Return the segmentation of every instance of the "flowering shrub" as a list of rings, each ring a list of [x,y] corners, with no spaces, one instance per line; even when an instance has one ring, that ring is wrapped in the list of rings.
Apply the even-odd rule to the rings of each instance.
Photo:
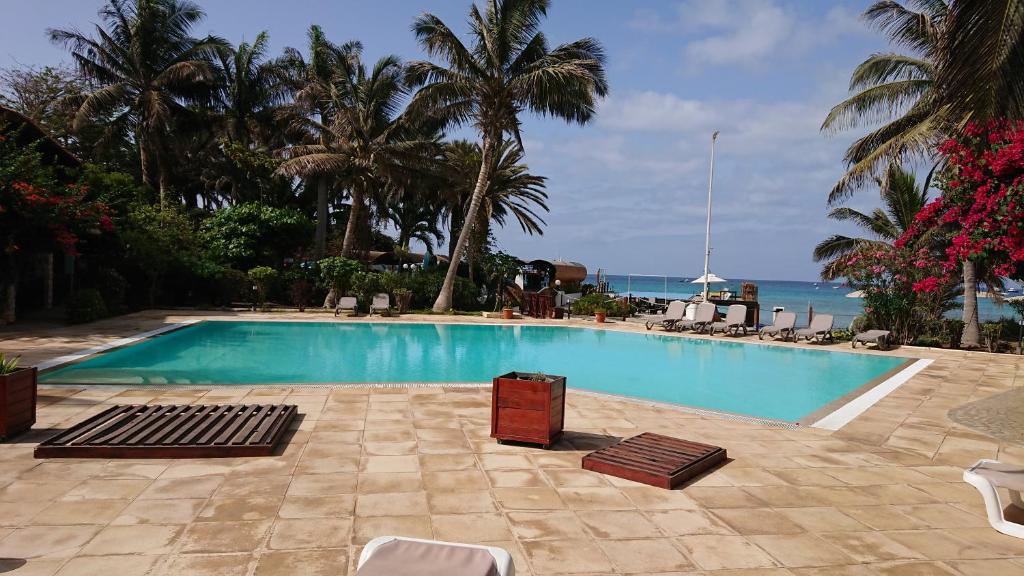
[[[944,312],[949,309],[955,294],[956,282],[939,278],[938,273],[942,268],[928,262],[928,249],[914,250],[905,246],[901,247],[874,245],[860,249],[844,261],[839,262],[837,268],[841,275],[846,277],[851,286],[863,293],[865,315],[868,328],[891,330],[893,339],[901,343],[909,343],[924,330],[940,321]],[[922,290],[922,282],[931,288],[926,291]]]
[[[907,245],[935,226],[945,225],[953,229],[949,247],[942,253],[923,259],[921,267],[936,267],[935,274],[916,283],[914,289],[919,292],[935,292],[957,275],[961,263],[969,259],[983,259],[992,265],[996,275],[1007,277],[1019,277],[1024,263],[1024,121],[995,120],[983,125],[972,123],[960,134],[938,147],[947,164],[940,178],[941,196],[919,213],[913,227],[897,243],[898,247]]]

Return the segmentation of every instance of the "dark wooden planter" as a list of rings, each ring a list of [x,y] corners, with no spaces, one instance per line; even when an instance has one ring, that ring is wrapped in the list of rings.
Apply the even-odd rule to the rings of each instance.
[[[408,312],[412,296],[412,292],[396,295],[397,306],[399,314],[404,314]]]
[[[530,373],[511,372],[493,379],[492,398],[491,437],[498,439],[499,443],[507,440],[538,444],[546,449],[560,438],[563,432],[566,377],[546,375],[544,381],[530,380]]]
[[[33,367],[19,370],[10,374],[0,376],[0,440],[9,438],[15,435],[30,429],[36,420],[37,384],[37,369]]]

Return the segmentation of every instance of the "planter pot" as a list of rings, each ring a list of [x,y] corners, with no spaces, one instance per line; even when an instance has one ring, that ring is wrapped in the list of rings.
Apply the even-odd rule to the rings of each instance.
[[[529,379],[532,375],[527,373],[511,372],[493,379],[492,400],[491,436],[501,442],[508,440],[539,444],[546,449],[560,438],[563,432],[566,377],[546,375],[542,380]]]
[[[594,313],[595,321],[598,323],[604,323],[606,319],[606,313],[604,312],[596,312]]]
[[[0,439],[6,439],[31,428],[36,419],[37,381],[37,368],[26,368],[7,375],[0,376]]]
[[[510,320],[514,318],[514,313],[513,309],[509,308],[507,308],[502,310],[502,318],[506,320]]]

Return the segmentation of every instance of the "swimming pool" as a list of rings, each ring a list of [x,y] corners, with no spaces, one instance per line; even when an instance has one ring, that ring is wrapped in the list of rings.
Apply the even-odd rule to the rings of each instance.
[[[174,384],[425,383],[485,382],[510,370],[542,372],[567,376],[569,387],[777,420],[796,422],[907,363],[901,358],[750,344],[734,342],[559,326],[334,322],[276,322],[206,321],[41,374],[41,383]]]

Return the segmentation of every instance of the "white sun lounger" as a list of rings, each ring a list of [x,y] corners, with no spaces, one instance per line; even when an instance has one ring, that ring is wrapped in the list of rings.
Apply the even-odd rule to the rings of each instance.
[[[390,308],[390,299],[388,293],[379,293],[373,296],[368,314],[372,315],[375,310],[379,312],[388,312]]]
[[[818,314],[813,317],[810,324],[807,328],[799,329],[794,332],[794,341],[798,341],[802,337],[809,341],[813,340],[822,344],[826,340],[833,341],[832,330],[835,318],[830,314]]]
[[[723,321],[713,322],[710,326],[710,334],[714,335],[717,329],[727,334],[731,333],[738,336],[740,329],[745,336],[747,333],[746,321],[747,309],[746,305],[737,304],[728,306],[726,317]]]
[[[357,568],[357,576],[515,576],[514,562],[508,552],[502,548],[390,536],[377,537],[366,544],[360,556]]]
[[[1024,515],[1024,502],[1021,498],[1021,493],[1024,489],[1024,467],[1003,463],[994,460],[982,459],[964,471],[963,480],[977,489],[983,497],[989,522],[994,529],[1004,534],[1024,539],[1024,525],[1006,519],[1004,511],[1011,506],[1016,507],[1018,512]],[[1001,500],[998,489],[1008,490],[1010,502],[1009,506],[1005,506]]]
[[[354,297],[342,297],[338,299],[335,311],[335,316],[339,315],[341,311],[346,310],[351,310],[353,313],[357,311],[357,299]]]
[[[763,340],[765,336],[781,336],[784,341],[793,335],[797,316],[794,312],[781,311],[777,314],[773,325],[764,327],[758,332],[758,337]]]
[[[891,332],[886,330],[869,330],[856,334],[851,340],[851,346],[855,349],[858,342],[862,343],[866,346],[870,343],[875,343],[880,350],[887,350],[889,346],[889,340]]]
[[[714,317],[717,309],[713,303],[707,302],[698,303],[694,320],[685,319],[675,322],[674,329],[681,332],[687,329],[692,329],[698,332],[702,332],[714,321]]]
[[[645,326],[649,331],[655,326],[660,324],[661,328],[665,330],[671,329],[675,323],[683,319],[685,316],[686,303],[679,300],[675,300],[670,302],[664,314],[650,317],[646,319]]]

